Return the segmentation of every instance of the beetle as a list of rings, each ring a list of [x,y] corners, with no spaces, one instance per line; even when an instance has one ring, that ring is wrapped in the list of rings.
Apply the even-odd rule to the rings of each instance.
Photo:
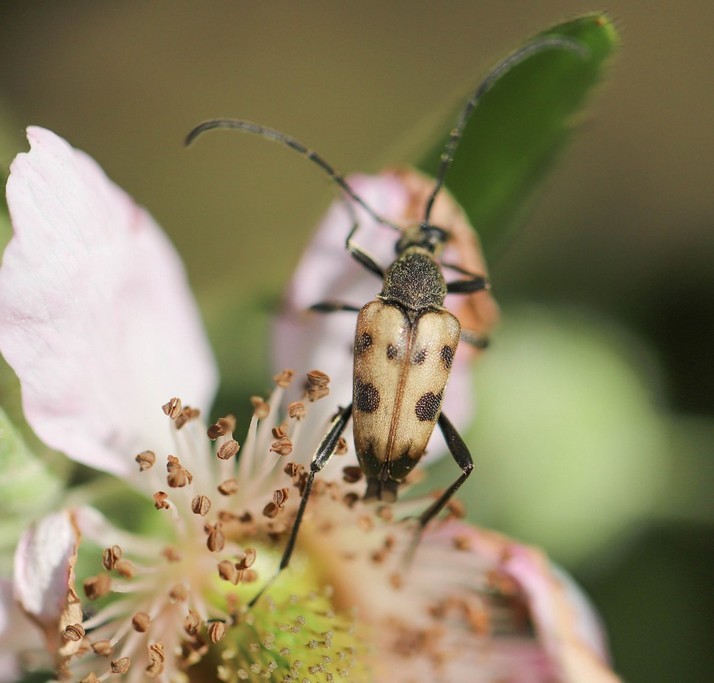
[[[443,396],[456,350],[461,338],[483,349],[487,341],[462,329],[458,319],[443,306],[447,293],[471,294],[491,287],[485,276],[448,266],[467,277],[446,283],[439,257],[450,233],[430,223],[430,216],[469,118],[485,93],[511,68],[535,54],[548,49],[564,49],[585,57],[588,49],[575,40],[559,36],[541,36],[496,64],[466,103],[445,145],[433,188],[425,204],[422,221],[404,231],[377,214],[352,189],[344,177],[320,155],[288,135],[268,127],[240,119],[212,119],[197,125],[186,138],[187,145],[208,129],[231,128],[260,135],[295,150],[321,168],[343,191],[353,222],[344,244],[348,253],[366,269],[383,280],[382,291],[362,308],[338,302],[319,302],[310,308],[320,312],[352,311],[358,313],[354,342],[353,395],[351,404],[339,409],[313,456],[296,517],[276,574],[248,604],[252,606],[290,562],[315,478],[329,460],[351,418],[357,458],[366,479],[365,500],[395,501],[401,484],[421,459],[437,423],[461,473],[417,519],[418,528],[412,548],[429,522],[436,517],[470,475],[474,467],[470,451],[454,426],[441,411]],[[350,200],[359,205],[375,220],[400,232],[394,261],[385,269],[352,240],[360,224]]]

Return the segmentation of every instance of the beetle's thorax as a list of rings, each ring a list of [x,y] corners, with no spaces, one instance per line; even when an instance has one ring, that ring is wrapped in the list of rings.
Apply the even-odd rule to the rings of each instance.
[[[408,311],[417,312],[432,309],[442,309],[447,290],[446,284],[439,265],[430,250],[420,246],[409,246],[398,256],[385,273],[382,291],[378,297],[387,303],[398,305]]]

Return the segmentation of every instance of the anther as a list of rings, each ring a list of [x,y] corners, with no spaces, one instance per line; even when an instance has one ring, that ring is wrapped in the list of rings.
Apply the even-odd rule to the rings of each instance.
[[[132,626],[134,630],[140,633],[145,633],[148,629],[150,625],[151,620],[149,614],[145,612],[137,612],[132,618]]]
[[[120,546],[114,545],[103,550],[102,563],[106,571],[111,571],[115,566],[117,562],[121,559],[122,553]]]
[[[466,509],[464,503],[456,498],[451,498],[447,504],[446,509],[447,509],[449,518],[454,519],[463,519],[466,513]]]
[[[182,404],[180,399],[176,397],[170,399],[167,403],[162,406],[163,411],[170,419],[175,420],[178,418],[182,411]]]
[[[91,646],[96,655],[103,656],[109,656],[113,653],[113,648],[110,640],[105,639],[94,642]]]
[[[232,415],[227,415],[227,416],[219,418],[215,423],[208,428],[207,433],[208,437],[212,440],[218,439],[218,437],[232,434],[236,426],[236,418]]]
[[[287,408],[288,416],[293,419],[298,420],[298,421],[304,418],[306,414],[306,408],[303,402],[297,401],[289,404]]]
[[[221,621],[214,621],[209,624],[207,629],[208,635],[212,643],[216,643],[220,641],[224,636],[226,631],[226,625]]]
[[[185,406],[182,410],[179,416],[175,419],[175,423],[176,429],[180,429],[189,421],[197,419],[200,415],[200,410],[189,406]]]
[[[163,672],[165,656],[163,643],[159,642],[151,644],[147,647],[150,664],[145,669],[148,677],[153,678],[157,676]]]
[[[123,559],[116,562],[115,569],[119,574],[125,578],[130,579],[135,576],[136,570],[132,562],[128,560]]]
[[[211,501],[207,496],[203,495],[197,495],[192,499],[191,508],[193,513],[201,516],[205,516],[209,512],[211,508]]]
[[[224,460],[228,460],[236,455],[240,451],[240,446],[238,442],[234,439],[230,439],[223,443],[219,448],[216,454],[218,458]]]
[[[169,455],[167,460],[167,482],[170,488],[181,488],[191,483],[193,477],[189,470],[183,467],[176,456]]]
[[[113,660],[110,664],[111,672],[117,674],[124,674],[129,670],[131,662],[129,657],[122,657],[121,659]]]
[[[273,379],[277,386],[283,388],[287,388],[291,383],[295,374],[293,370],[286,369],[273,376]]]
[[[347,483],[355,483],[361,480],[363,476],[362,468],[358,466],[347,466],[343,468],[343,480]]]
[[[168,594],[169,598],[172,602],[185,602],[188,597],[188,589],[182,584],[177,584],[170,589]]]
[[[135,461],[138,463],[140,471],[141,472],[151,468],[155,464],[156,456],[154,452],[150,450],[147,450],[140,453],[135,457]]]
[[[286,436],[283,436],[276,441],[272,443],[270,450],[281,456],[286,456],[292,453],[293,447],[292,441]]]
[[[80,623],[77,623],[66,626],[62,635],[64,640],[74,642],[79,642],[84,638],[85,634],[85,630]]]
[[[177,548],[171,546],[167,546],[162,549],[161,554],[167,561],[172,562],[179,562],[182,558]]]
[[[452,545],[457,550],[466,551],[471,549],[471,542],[468,536],[463,535],[459,535],[454,537]]]
[[[254,410],[254,416],[260,419],[264,419],[268,417],[270,411],[270,407],[268,403],[262,398],[258,396],[252,396],[250,400]]]
[[[230,478],[218,485],[217,489],[222,495],[227,496],[234,494],[238,491],[238,481],[234,478]]]
[[[254,548],[249,547],[244,549],[244,557],[240,561],[235,564],[236,568],[240,570],[250,568],[254,563],[256,559],[257,554]]]
[[[184,620],[183,626],[185,631],[190,635],[196,635],[198,632],[201,625],[201,620],[197,612],[191,609],[187,615]]]
[[[168,494],[162,491],[158,491],[153,494],[154,505],[157,510],[164,509],[169,509],[170,506],[168,502]]]
[[[84,581],[83,586],[85,594],[89,600],[95,600],[109,593],[111,586],[111,578],[106,574],[100,574],[100,575],[89,577]]]
[[[313,370],[307,373],[306,394],[309,401],[314,402],[328,395],[330,378],[326,373],[318,370]]]
[[[336,456],[340,456],[345,455],[348,451],[348,445],[347,440],[343,437],[339,437],[334,453]]]
[[[225,547],[225,536],[217,523],[216,525],[208,525],[206,530],[207,532],[207,546],[210,552],[219,552]]]
[[[228,560],[223,560],[218,563],[217,567],[220,578],[233,584],[233,585],[237,585],[239,578],[239,570],[234,563]]]

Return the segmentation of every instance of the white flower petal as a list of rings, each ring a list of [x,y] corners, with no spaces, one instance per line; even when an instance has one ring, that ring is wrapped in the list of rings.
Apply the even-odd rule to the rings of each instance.
[[[160,435],[168,434],[160,406],[175,394],[196,407],[207,408],[216,387],[216,369],[184,271],[175,250],[147,212],[110,181],[94,161],[51,132],[35,127],[27,129],[32,150],[15,158],[7,186],[7,197],[15,234],[4,255],[0,278],[0,349],[21,380],[26,418],[44,442],[78,461],[122,476],[136,469],[131,456],[147,448],[161,449]]]

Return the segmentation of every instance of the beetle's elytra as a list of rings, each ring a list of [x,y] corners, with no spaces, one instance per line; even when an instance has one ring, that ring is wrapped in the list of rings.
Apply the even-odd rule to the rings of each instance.
[[[473,293],[490,287],[485,277],[456,268],[466,278],[446,283],[438,257],[449,236],[447,231],[429,223],[433,204],[441,189],[469,117],[485,93],[512,67],[541,51],[560,48],[586,58],[588,49],[578,42],[565,37],[545,36],[532,41],[496,65],[474,92],[463,109],[442,153],[433,189],[427,198],[421,223],[403,231],[374,212],[326,160],[294,138],[273,129],[243,120],[217,118],[198,125],[187,136],[187,145],[204,131],[216,128],[232,128],[261,135],[293,149],[320,167],[343,191],[354,222],[345,242],[350,255],[384,282],[379,296],[361,308],[341,302],[320,302],[311,308],[319,312],[358,311],[354,348],[353,401],[339,410],[313,457],[296,518],[276,574],[249,603],[253,605],[289,563],[316,475],[326,465],[350,419],[353,423],[356,455],[367,481],[365,498],[391,502],[396,499],[400,485],[422,457],[435,426],[439,424],[451,454],[462,473],[417,519],[421,530],[440,512],[474,469],[469,449],[440,408],[460,337],[481,346],[484,340],[462,331],[458,319],[443,307],[447,293]],[[373,219],[400,232],[396,245],[396,257],[386,270],[351,240],[359,227],[351,201],[362,207]]]

